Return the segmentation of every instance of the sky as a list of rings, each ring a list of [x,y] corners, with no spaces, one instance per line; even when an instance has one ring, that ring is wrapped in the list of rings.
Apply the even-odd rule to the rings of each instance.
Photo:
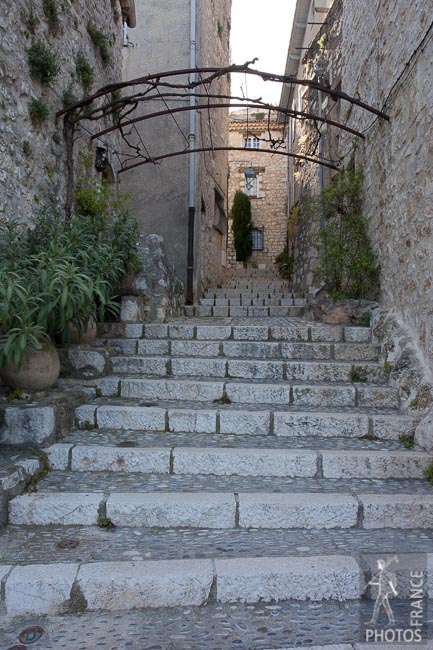
[[[259,61],[252,67],[269,72],[284,74],[296,0],[233,0],[232,7],[232,20],[231,41],[232,63],[242,64],[259,56]],[[266,82],[249,74],[245,82],[245,75],[232,75],[232,95],[255,97],[261,97],[267,102],[278,104],[281,93],[281,84]]]

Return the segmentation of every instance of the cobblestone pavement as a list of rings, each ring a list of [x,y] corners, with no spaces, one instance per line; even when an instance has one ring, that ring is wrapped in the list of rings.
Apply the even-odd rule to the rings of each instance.
[[[48,618],[26,618],[9,621],[0,619],[0,650],[6,650],[19,642],[19,633],[27,627],[37,625],[45,629],[44,637],[29,647],[40,650],[72,649],[77,650],[233,650],[276,650],[284,647],[340,644],[364,641],[362,622],[371,615],[372,603],[366,602],[345,604],[323,603],[284,602],[275,604],[229,605],[208,605],[204,608],[175,608],[168,610],[129,611],[125,613],[93,614]],[[407,603],[395,603],[393,609],[397,620],[405,626],[407,617]],[[428,615],[430,634],[433,623],[433,610],[431,604]],[[387,644],[383,648],[393,648]],[[421,646],[431,650],[431,646]]]

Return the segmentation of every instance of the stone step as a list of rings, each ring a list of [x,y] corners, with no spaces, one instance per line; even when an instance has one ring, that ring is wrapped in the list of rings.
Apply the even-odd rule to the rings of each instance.
[[[371,409],[355,408],[343,411],[317,409],[305,410],[292,407],[280,408],[272,408],[268,405],[255,404],[253,408],[243,409],[237,405],[216,405],[212,403],[175,402],[155,404],[121,400],[109,401],[97,401],[80,406],[76,410],[76,421],[79,428],[111,430],[186,432],[268,436],[368,438],[390,440],[398,440],[401,435],[412,435],[419,420],[416,416],[388,412],[383,410],[372,413]]]
[[[218,357],[224,357],[242,360],[255,359],[260,360],[271,359],[317,361],[342,361],[359,365],[359,362],[377,362],[379,355],[379,347],[370,343],[353,343],[349,342],[333,343],[258,341],[226,340],[221,341],[215,340],[207,341],[201,340],[179,339],[100,339],[94,342],[94,348],[107,347],[123,355],[156,356],[191,357],[213,358]]]
[[[335,382],[323,383],[306,383],[296,380],[266,382],[265,380],[217,379],[210,381],[196,378],[192,379],[171,377],[164,379],[150,377],[146,378],[119,375],[98,379],[98,387],[102,395],[109,397],[116,396],[126,398],[149,400],[212,402],[244,404],[253,404],[292,405],[296,407],[364,407],[397,409],[399,405],[399,393],[397,388],[385,385],[384,386],[361,383],[344,384]]]
[[[316,602],[324,600],[353,601],[362,595],[365,582],[361,569],[354,558],[342,555],[319,555],[306,558],[294,556],[235,559],[217,559],[213,562],[209,559],[154,561],[99,562],[86,564],[70,563],[40,565],[0,566],[0,575],[4,581],[4,599],[7,615],[13,616],[74,613],[79,606],[80,611],[111,611],[182,606],[203,606],[212,598],[219,603],[250,602],[288,600],[308,600]]]
[[[260,325],[223,323],[218,325],[197,323],[185,321],[166,324],[131,324],[125,326],[125,338],[132,338],[156,340],[172,339],[208,341],[225,341],[230,340],[247,342],[266,341],[332,343],[348,343],[367,344],[371,343],[371,329],[363,327],[352,327],[315,324],[299,321],[288,322],[284,324],[266,324]]]
[[[383,479],[391,478],[408,479],[422,479],[424,470],[431,461],[429,454],[422,452],[402,450],[351,450],[292,449],[216,447],[135,447],[130,448],[115,446],[78,443],[57,443],[46,450],[50,464],[56,470],[126,472],[158,473],[179,475],[210,474],[220,476],[235,475],[239,476],[310,477],[339,479],[350,478]]]
[[[287,307],[296,306],[305,306],[306,303],[306,299],[302,299],[289,297],[280,297],[280,293],[274,297],[270,296],[260,296],[256,298],[246,297],[241,294],[239,298],[204,298],[200,299],[200,305],[207,306],[218,306],[223,307],[244,306],[248,307],[255,306],[283,306]]]
[[[385,369],[377,364],[367,363],[362,365],[336,361],[320,362],[305,361],[301,362],[277,360],[273,359],[259,360],[246,360],[237,358],[229,359],[211,357],[207,358],[187,357],[183,356],[166,358],[162,356],[154,357],[141,355],[112,356],[111,361],[112,371],[117,374],[138,374],[144,376],[175,376],[227,378],[283,380],[344,382],[372,383],[383,384],[388,382],[388,375]]]
[[[117,527],[176,528],[180,527],[222,529],[228,528],[267,529],[321,529],[360,528],[365,530],[386,528],[401,529],[412,528],[433,529],[433,493],[406,493],[390,494],[334,492],[293,492],[277,493],[261,492],[172,491],[168,492],[112,491],[103,481],[98,492],[86,492],[82,489],[71,492],[46,492],[42,489],[36,493],[17,496],[9,502],[9,523],[13,525],[29,526],[70,525],[96,525],[101,518],[110,520]],[[105,494],[101,487],[106,487]]]
[[[305,312],[305,308],[300,306],[225,306],[217,306],[195,305],[192,310],[188,307],[185,308],[185,316],[204,317],[214,317],[218,318],[235,317],[249,317],[253,318],[280,317],[299,318],[303,316]]]

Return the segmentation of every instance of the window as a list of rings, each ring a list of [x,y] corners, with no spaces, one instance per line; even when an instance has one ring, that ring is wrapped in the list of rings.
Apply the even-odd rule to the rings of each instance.
[[[259,194],[259,179],[257,175],[253,178],[247,178],[245,175],[245,192],[248,196],[253,197],[257,197]]]
[[[244,138],[244,148],[257,149],[261,148],[260,147],[260,142],[259,138],[255,137],[248,137]]]
[[[255,251],[259,251],[263,250],[263,231],[257,228],[253,228],[252,231],[252,250]]]

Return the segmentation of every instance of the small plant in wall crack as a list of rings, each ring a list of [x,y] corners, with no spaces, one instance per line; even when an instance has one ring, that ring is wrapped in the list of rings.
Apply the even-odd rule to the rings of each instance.
[[[102,62],[104,66],[108,65],[110,63],[111,57],[109,39],[106,34],[96,29],[92,23],[88,23],[87,30],[95,47],[97,48],[101,57]]]
[[[425,477],[429,482],[433,484],[433,461],[424,469],[424,473],[423,471]]]
[[[110,529],[115,528],[115,525],[110,518],[100,516],[97,521],[97,525],[99,528],[106,529]]]
[[[407,449],[412,449],[414,446],[414,440],[412,436],[408,435],[401,435],[399,438],[400,443]]]
[[[89,92],[93,84],[94,80],[94,74],[93,69],[86,57],[82,54],[79,54],[76,59],[76,73],[85,93]]]
[[[30,103],[29,108],[29,116],[31,121],[34,126],[39,126],[48,119],[50,113],[48,105],[41,99],[33,98]]]
[[[368,381],[368,377],[367,368],[362,366],[354,366],[351,371],[351,381],[355,383],[365,383]]]
[[[26,493],[37,492],[37,485],[52,469],[50,464],[48,458],[47,454],[41,450],[37,449],[32,451],[33,455],[37,456],[40,462],[40,469],[27,480],[24,490]]]
[[[57,0],[43,0],[42,7],[43,5],[43,11],[48,24],[49,29],[52,34],[56,34],[60,26],[60,22],[58,12],[58,4]]]
[[[44,85],[49,85],[57,75],[59,71],[59,64],[57,55],[52,52],[42,41],[38,41],[29,48],[27,50],[27,59],[30,71],[30,77]]]

